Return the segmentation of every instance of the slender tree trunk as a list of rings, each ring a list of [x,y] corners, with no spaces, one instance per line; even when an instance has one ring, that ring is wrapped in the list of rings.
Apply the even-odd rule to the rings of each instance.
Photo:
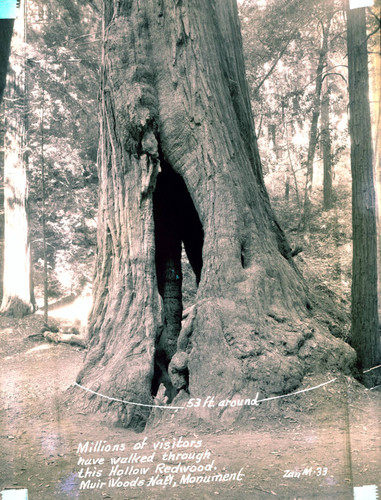
[[[287,167],[287,171],[285,175],[285,200],[287,201],[289,200],[290,182],[290,177],[289,164]]]
[[[30,80],[30,67],[27,60],[27,56],[29,40],[28,35],[28,0],[23,0],[22,6],[20,1],[17,2],[18,8],[23,8],[24,24],[24,37],[25,41],[24,46],[24,53],[23,62],[25,74],[24,106],[25,140],[26,146],[23,157],[25,161],[25,167],[27,179],[27,186],[30,185],[28,173],[29,171],[29,166],[30,148],[28,147],[30,143],[29,133],[30,119],[29,121],[30,113],[30,88],[33,88],[33,84]],[[30,297],[30,301],[33,306],[34,311],[36,308],[36,303],[34,291],[33,266],[33,258],[32,249],[30,245],[30,226],[28,222],[28,232],[27,239],[29,247],[29,262],[30,270],[29,275]],[[26,201],[26,213],[27,221],[30,221],[30,211],[29,198],[27,194]]]
[[[44,143],[44,119],[45,97],[44,83],[42,82],[41,116],[40,130],[41,150],[41,174],[42,196],[42,225],[43,247],[43,258],[44,262],[43,273],[44,305],[43,312],[44,323],[48,324],[48,311],[49,307],[48,302],[48,270],[47,255],[46,232],[46,177],[45,166]]]
[[[165,389],[167,400],[179,405],[190,397],[203,397],[213,393],[218,399],[289,392],[299,386],[307,372],[324,365],[328,369],[353,363],[355,354],[347,345],[331,336],[313,320],[306,287],[292,260],[290,248],[273,214],[264,185],[245,75],[237,7],[234,1],[195,0],[191,2],[145,1],[122,2],[105,0],[104,44],[101,92],[101,135],[99,157],[100,195],[98,243],[94,303],[89,324],[89,350],[77,383],[108,396],[137,403],[152,404],[154,397]],[[179,240],[183,242],[198,283],[197,299],[182,329],[180,322],[181,309]],[[143,426],[150,408],[127,405],[92,396],[85,404],[92,409],[102,409],[126,425]],[[226,410],[217,408],[209,411],[210,419]]]
[[[369,368],[379,363],[381,354],[377,304],[377,242],[375,193],[369,98],[369,86],[365,8],[360,8],[347,11],[347,34],[349,97],[350,119],[349,123],[351,143],[353,251],[352,282],[352,334],[351,343],[358,355],[358,364],[360,368]]]
[[[330,210],[333,204],[332,199],[332,166],[331,143],[330,120],[329,114],[330,100],[328,77],[325,78],[326,85],[321,107],[321,146],[323,154],[323,164],[324,168],[323,183],[323,204],[324,210]]]
[[[24,52],[17,53],[13,50],[10,60],[10,73],[8,77],[6,106],[5,110],[6,116],[5,156],[4,161],[4,207],[5,215],[4,244],[4,270],[3,293],[1,308],[1,313],[12,316],[21,317],[34,310],[33,295],[31,288],[30,250],[27,214],[27,183],[25,153],[26,116]],[[25,41],[25,31],[23,9],[20,13],[15,23],[13,40],[20,45]]]
[[[278,159],[278,153],[277,136],[276,125],[271,123],[268,127],[269,141],[269,148],[273,151],[276,158]]]
[[[0,104],[0,305],[2,300],[3,294],[3,285],[4,263],[4,226],[5,222],[4,215],[4,161],[5,139],[5,124],[4,105],[2,101]]]
[[[301,201],[296,174],[291,154],[290,147],[287,124],[285,119],[285,115],[283,113],[282,118],[286,143],[287,156],[288,156],[287,172],[288,182],[292,173],[292,175],[294,182],[295,191],[296,199],[299,211],[302,209]],[[298,213],[298,220],[300,217]]]
[[[6,83],[6,77],[7,73],[11,42],[14,24],[14,19],[0,19],[0,104],[1,104]]]
[[[324,22],[322,22],[322,40],[317,71],[315,93],[310,131],[309,140],[309,144],[306,165],[306,179],[304,197],[303,218],[302,216],[301,227],[304,231],[309,231],[312,204],[311,206],[311,200],[313,181],[313,166],[316,148],[318,141],[318,123],[321,105],[321,94],[323,79],[323,73],[326,66],[327,56],[329,50],[328,45],[329,36],[332,17],[332,13],[328,13]]]

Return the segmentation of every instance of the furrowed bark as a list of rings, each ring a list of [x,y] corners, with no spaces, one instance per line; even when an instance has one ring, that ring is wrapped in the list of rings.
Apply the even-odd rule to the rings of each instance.
[[[375,190],[369,97],[369,86],[365,8],[347,10],[348,79],[349,83],[349,98],[350,118],[349,123],[351,142],[352,201],[353,249],[352,274],[352,333],[351,344],[356,350],[358,357],[358,365],[361,369],[373,367],[381,361],[381,353],[378,317],[377,280],[377,242]]]
[[[2,104],[4,91],[6,83],[6,79],[8,68],[8,64],[10,52],[10,48],[13,30],[14,20],[12,19],[0,19],[0,107],[1,105],[0,112],[1,128],[0,135],[0,146],[2,150],[4,148],[5,127],[4,118],[4,105]],[[4,180],[4,154],[1,150],[0,155],[0,213],[0,263],[4,262]],[[0,265],[0,301],[2,301],[3,289],[3,265]]]
[[[273,214],[264,185],[245,76],[238,16],[235,1],[147,1],[105,2],[105,37],[101,97],[100,200],[97,267],[94,302],[89,327],[90,349],[78,378],[79,383],[110,397],[148,404],[164,386],[167,400],[175,402],[185,396],[202,397],[211,394],[223,398],[260,394],[280,394],[298,387],[307,372],[322,366],[332,369],[353,364],[353,351],[343,343],[331,337],[313,321],[308,291],[291,257],[291,249]],[[180,326],[181,298],[180,244],[182,240],[198,282],[196,302],[186,321]],[[102,408],[125,425],[143,426],[150,409],[109,402],[92,396],[86,405],[92,409]]]
[[[10,53],[10,49],[12,36],[14,23],[14,19],[0,19],[0,104],[1,104],[6,83],[6,79],[8,67],[8,62]]]

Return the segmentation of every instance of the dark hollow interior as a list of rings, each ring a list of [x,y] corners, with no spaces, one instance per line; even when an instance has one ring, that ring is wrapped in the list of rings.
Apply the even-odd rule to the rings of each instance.
[[[203,228],[196,210],[183,178],[173,170],[171,166],[161,157],[161,171],[158,175],[153,196],[153,206],[155,229],[156,267],[158,290],[163,299],[164,311],[164,329],[156,340],[154,377],[152,383],[152,394],[156,395],[160,384],[163,382],[170,402],[178,391],[173,387],[168,374],[168,365],[176,350],[178,336],[180,332],[183,309],[182,296],[182,279],[181,256],[183,243],[190,264],[195,274],[197,285],[200,281],[202,268],[202,250],[204,237]]]

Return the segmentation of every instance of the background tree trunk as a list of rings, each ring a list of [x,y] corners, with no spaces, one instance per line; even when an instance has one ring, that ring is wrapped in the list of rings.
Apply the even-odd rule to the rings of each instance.
[[[14,19],[0,19],[0,104],[1,104],[6,83],[6,77],[7,73],[9,56],[14,23]]]
[[[163,382],[169,402],[181,402],[183,398],[212,395],[230,399],[235,396],[281,394],[299,387],[306,372],[323,367],[325,371],[354,363],[354,352],[342,342],[332,337],[314,322],[306,287],[291,258],[291,250],[273,214],[264,185],[245,76],[240,29],[235,1],[198,0],[185,2],[147,0],[143,3],[105,1],[104,44],[101,92],[101,137],[99,155],[100,197],[98,244],[94,302],[89,324],[90,347],[78,383],[112,397],[129,401],[150,404]],[[199,284],[195,303],[183,327],[180,323],[181,301],[179,258],[179,240],[183,242]],[[91,409],[102,408],[126,425],[144,425],[149,409],[92,398],[86,402]]]
[[[321,110],[321,144],[323,156],[323,166],[324,170],[323,179],[323,204],[324,210],[330,210],[333,204],[332,195],[332,160],[331,149],[332,151],[331,142],[330,119],[329,107],[330,109],[330,94],[328,80],[328,76],[325,77],[325,90],[322,101]]]
[[[4,240],[4,268],[3,295],[0,313],[21,318],[34,310],[33,297],[31,285],[30,251],[27,212],[27,183],[25,153],[26,116],[24,51],[20,48],[18,53],[13,51],[10,60],[10,73],[8,77],[7,92],[7,99],[5,108],[6,124],[4,166],[4,209],[5,217]],[[22,8],[15,23],[13,43],[18,45],[19,49],[25,38],[25,30],[23,12]]]
[[[377,304],[377,245],[375,193],[369,98],[369,86],[365,8],[347,10],[347,33],[350,122],[349,123],[351,142],[352,200],[353,252],[352,281],[352,334],[351,343],[358,355],[358,364],[360,368],[369,368],[379,363],[381,354]]]
[[[4,173],[5,131],[5,127],[4,106],[3,101],[0,105],[0,305],[2,300],[3,294],[3,285],[4,263],[4,226],[5,222],[4,217]]]
[[[45,94],[44,84],[42,83],[41,110],[40,132],[41,150],[40,161],[41,159],[41,174],[42,208],[42,214],[41,218],[42,226],[43,254],[43,296],[44,300],[43,313],[44,323],[47,324],[48,322],[49,307],[48,300],[48,292],[49,284],[48,267],[46,233],[46,207],[47,203],[46,190],[46,179],[44,147],[44,128]]]
[[[311,209],[312,205],[311,200],[313,180],[313,166],[316,148],[318,141],[318,123],[321,105],[321,94],[323,79],[323,73],[326,67],[328,50],[329,50],[328,44],[331,22],[333,14],[331,12],[327,14],[325,21],[321,22],[322,30],[322,40],[316,77],[316,86],[313,107],[306,166],[306,177],[304,197],[304,202],[302,222],[301,226],[304,231],[308,231],[310,225]]]

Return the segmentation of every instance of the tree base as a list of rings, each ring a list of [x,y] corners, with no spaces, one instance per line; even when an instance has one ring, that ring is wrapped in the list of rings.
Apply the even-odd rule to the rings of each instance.
[[[0,314],[8,317],[12,317],[20,319],[26,316],[35,312],[35,306],[30,302],[26,302],[19,298],[13,296],[8,298],[4,300],[0,310]]]
[[[181,388],[186,390],[193,397],[205,398],[210,395],[220,399],[254,398],[258,391],[261,398],[286,394],[300,387],[305,376],[312,373],[321,374],[336,372],[350,373],[354,369],[356,357],[354,351],[342,341],[331,336],[328,331],[323,332],[323,327],[311,319],[297,321],[271,316],[255,320],[248,315],[247,308],[234,301],[225,299],[200,301],[197,305],[197,311],[183,328],[178,340],[178,351],[169,367],[170,375],[175,383],[181,374],[184,382]],[[178,358],[182,358],[182,364],[175,364]],[[184,384],[188,378],[188,387]],[[184,341],[185,334],[188,341]]]
[[[193,419],[209,424],[218,421],[222,426],[245,420],[252,406],[247,405],[231,407],[229,401],[251,401],[256,409],[255,400],[287,395],[304,387],[312,375],[326,382],[341,373],[349,375],[355,368],[356,356],[354,350],[347,344],[329,334],[328,330],[312,319],[297,322],[274,314],[256,322],[245,312],[245,308],[231,300],[215,298],[201,301],[191,308],[184,322],[178,339],[177,350],[168,368],[168,373],[177,394],[171,402],[166,396],[164,384],[160,385],[157,393],[142,398],[138,391],[123,393],[116,389],[124,385],[99,376],[98,383],[86,387],[86,376],[83,383],[86,388],[108,397],[103,397],[76,387],[75,397],[85,411],[100,411],[104,419],[111,423],[143,430],[147,422],[150,425],[161,420],[170,418],[189,419],[188,410],[174,410],[122,404],[109,398],[155,406],[183,407],[192,399],[200,398],[201,406],[192,410]],[[216,407],[202,406],[208,397],[213,397]]]

